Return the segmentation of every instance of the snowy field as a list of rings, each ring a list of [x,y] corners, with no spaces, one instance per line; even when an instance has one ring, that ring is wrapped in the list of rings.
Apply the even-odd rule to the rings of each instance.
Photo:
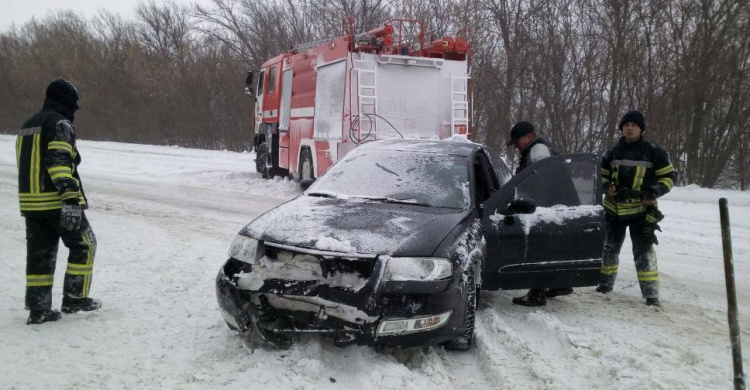
[[[591,288],[578,288],[572,296],[551,299],[545,308],[512,306],[510,299],[524,291],[486,292],[480,300],[474,349],[465,353],[446,352],[441,348],[405,350],[363,347],[338,348],[317,337],[309,337],[285,351],[257,347],[225,326],[215,300],[214,279],[232,238],[243,225],[265,211],[299,194],[296,183],[286,180],[265,181],[252,170],[254,154],[99,142],[78,142],[84,162],[80,170],[91,207],[87,213],[99,241],[91,295],[104,301],[100,311],[63,316],[60,321],[39,326],[24,325],[28,314],[24,309],[25,261],[24,220],[18,213],[14,137],[0,134],[0,318],[0,389],[465,389],[731,389],[732,365],[728,332],[718,204],[719,197],[729,198],[746,373],[750,366],[750,193],[678,187],[659,203],[667,216],[657,249],[661,279],[662,309],[646,307],[640,296],[628,239],[621,255],[621,271],[613,294],[600,295]],[[67,252],[61,244],[52,302],[59,308]]]

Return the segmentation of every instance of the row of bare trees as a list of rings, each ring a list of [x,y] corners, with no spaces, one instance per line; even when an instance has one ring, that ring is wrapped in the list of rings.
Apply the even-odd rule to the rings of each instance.
[[[618,139],[617,122],[625,110],[638,109],[646,114],[647,138],[666,148],[680,173],[680,184],[747,188],[750,183],[750,73],[750,3],[740,0],[213,0],[210,6],[183,7],[174,3],[140,3],[133,22],[105,12],[89,20],[65,12],[0,34],[0,119],[0,131],[9,132],[40,105],[40,92],[52,78],[65,76],[78,85],[84,98],[77,126],[85,138],[243,150],[249,144],[251,128],[251,101],[241,93],[243,73],[299,43],[339,35],[343,18],[353,14],[357,31],[369,30],[394,17],[420,20],[436,36],[469,27],[472,37],[473,116],[477,139],[505,153],[503,142],[514,122],[528,119],[563,152],[601,152]]]
[[[11,133],[29,116],[41,107],[47,83],[62,76],[72,81],[77,87],[81,96],[81,109],[76,118],[76,127],[83,138],[114,141],[188,146],[204,148],[242,150],[247,147],[250,134],[251,104],[243,93],[242,82],[248,64],[225,45],[199,33],[189,8],[172,3],[162,6],[143,2],[136,10],[137,20],[125,21],[119,16],[103,11],[89,21],[71,12],[62,12],[42,20],[32,21],[19,28],[0,34],[0,81],[4,87],[0,89],[0,130]]]
[[[727,0],[663,0],[641,1],[606,0],[510,1],[491,0],[485,3],[479,17],[483,41],[495,43],[476,47],[479,56],[477,78],[485,77],[478,90],[477,100],[488,107],[478,110],[479,122],[488,128],[482,135],[489,144],[497,144],[509,124],[520,118],[531,119],[561,149],[569,151],[601,151],[617,137],[616,125],[619,117],[628,109],[640,109],[647,117],[647,137],[667,148],[681,175],[680,182],[704,186],[737,185],[747,189],[747,151],[750,120],[747,110],[750,105],[750,10],[747,2]]]

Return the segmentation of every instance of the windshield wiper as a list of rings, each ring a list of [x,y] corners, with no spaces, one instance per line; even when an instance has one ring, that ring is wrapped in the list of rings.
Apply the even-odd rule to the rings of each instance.
[[[386,203],[403,204],[419,206],[426,207],[434,207],[430,204],[413,200],[402,199],[398,199],[386,197],[355,197],[358,198],[373,201]]]

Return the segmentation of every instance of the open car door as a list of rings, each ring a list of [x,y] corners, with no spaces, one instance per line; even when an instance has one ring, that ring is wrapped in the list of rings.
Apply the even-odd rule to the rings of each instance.
[[[604,235],[604,211],[601,205],[602,189],[597,155],[592,154],[572,154],[554,156],[535,163],[515,176],[483,204],[483,224],[487,246],[487,257],[483,266],[482,280],[484,289],[513,289],[592,286],[598,283],[601,263]]]

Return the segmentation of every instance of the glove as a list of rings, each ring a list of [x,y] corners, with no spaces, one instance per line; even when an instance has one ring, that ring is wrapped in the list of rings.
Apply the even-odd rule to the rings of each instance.
[[[643,235],[644,241],[646,245],[658,245],[659,243],[655,233],[656,229],[657,230],[661,231],[660,227],[654,223],[647,223],[644,227],[643,231]]]
[[[76,231],[80,228],[82,220],[82,209],[80,205],[76,204],[63,204],[61,211],[61,214],[59,224],[63,229],[70,231]]]
[[[644,191],[642,192],[643,204],[648,206],[654,204],[655,198],[656,200],[656,195],[654,192],[650,191]]]
[[[616,191],[616,185],[613,183],[608,183],[608,184],[604,186],[604,190],[606,198],[611,199],[615,198],[617,192]]]

